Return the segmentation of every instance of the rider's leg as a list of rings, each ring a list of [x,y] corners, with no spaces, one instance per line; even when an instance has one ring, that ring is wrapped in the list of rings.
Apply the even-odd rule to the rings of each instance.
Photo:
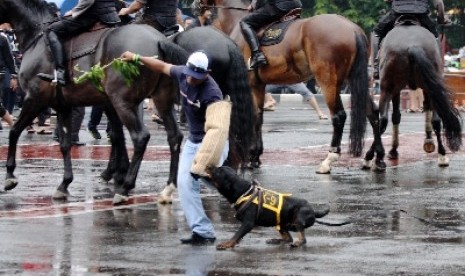
[[[65,59],[65,55],[64,48],[58,36],[53,30],[50,30],[46,33],[55,66],[55,73],[56,74],[52,75],[41,73],[37,76],[46,81],[57,82],[59,85],[64,86],[66,85],[66,74]]]
[[[427,14],[423,15],[423,14],[417,16],[419,20],[421,25],[427,29],[436,37],[440,36],[439,35],[439,34],[436,27],[436,24]]]
[[[380,19],[379,23],[374,27],[373,31],[377,40],[376,44],[371,44],[378,48],[373,50],[374,57],[373,64],[374,69],[373,76],[375,79],[379,79],[379,51],[382,40],[386,35],[394,26],[395,21],[398,15],[394,11],[390,11]]]
[[[249,24],[241,20],[240,25],[241,29],[245,39],[249,45],[251,50],[252,56],[251,65],[250,63],[250,68],[254,69],[263,66],[267,64],[267,61],[264,55],[259,49],[259,44],[257,36],[255,32]]]
[[[87,30],[99,20],[96,16],[81,16],[75,18],[71,17],[60,20],[49,25],[46,32],[46,36],[48,40],[54,61],[56,75],[55,79],[55,74],[51,75],[41,73],[37,75],[45,81],[55,81],[62,86],[66,85],[67,80],[66,67],[66,59],[65,50],[61,41],[74,36]]]

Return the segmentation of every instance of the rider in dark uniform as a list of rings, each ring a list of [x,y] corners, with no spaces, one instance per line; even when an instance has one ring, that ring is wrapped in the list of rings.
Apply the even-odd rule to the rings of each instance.
[[[421,25],[427,29],[437,37],[438,37],[438,33],[436,29],[436,24],[429,16],[430,6],[428,0],[383,0],[388,3],[391,3],[391,10],[380,19],[379,23],[375,26],[374,31],[375,34],[378,38],[378,45],[379,45],[388,32],[394,28],[394,25],[397,18],[402,15],[414,15],[419,21]],[[445,21],[444,5],[442,0],[433,0],[435,8],[437,9],[438,13],[437,21],[441,24],[447,23]],[[379,79],[379,64],[378,55],[377,53],[374,63],[374,77]]]
[[[114,25],[120,22],[116,9],[115,0],[79,0],[78,4],[70,11],[66,13],[64,18],[61,20],[50,24],[46,31],[46,36],[48,40],[56,68],[56,79],[54,74],[51,75],[43,73],[37,74],[43,80],[56,82],[60,85],[65,86],[67,81],[66,66],[66,58],[62,40],[78,35],[90,29],[96,22],[101,22],[107,25]]]
[[[168,31],[176,32],[178,29],[176,18],[176,13],[178,4],[178,0],[135,0],[126,8],[121,9],[119,13],[120,16],[134,13],[144,8],[142,16],[137,18],[136,23],[147,24],[153,27],[159,31],[165,33],[165,35],[169,35]]]
[[[254,69],[267,64],[265,56],[259,49],[259,42],[256,33],[258,29],[279,19],[293,9],[302,7],[300,0],[253,0],[248,9],[254,11],[243,18],[240,23],[240,26],[245,39],[249,45],[252,53],[252,58],[250,68]]]

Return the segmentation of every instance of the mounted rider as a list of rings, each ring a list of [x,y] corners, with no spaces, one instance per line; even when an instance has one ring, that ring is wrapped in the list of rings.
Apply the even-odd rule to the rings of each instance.
[[[253,69],[258,68],[267,64],[267,61],[263,53],[259,49],[259,43],[256,32],[262,27],[278,20],[292,10],[298,8],[302,8],[302,3],[298,0],[253,0],[248,9],[253,12],[241,19],[240,25],[243,35],[250,47],[252,57],[251,59],[250,68]]]
[[[39,73],[38,77],[46,81],[55,82],[62,86],[66,85],[68,77],[66,71],[66,56],[62,41],[82,33],[88,30],[98,22],[111,26],[119,23],[120,19],[117,13],[115,0],[79,0],[76,6],[71,10],[66,13],[62,19],[49,25],[45,32],[46,37],[48,41],[56,68],[54,74]]]
[[[134,13],[144,8],[143,12],[141,16],[137,18],[135,23],[143,24],[147,24],[158,30],[166,35],[170,35],[178,31],[179,27],[177,24],[176,17],[178,2],[177,0],[135,0],[126,8],[121,9],[119,12],[119,16],[128,15]]]
[[[438,37],[438,33],[436,29],[436,23],[429,17],[430,9],[429,0],[383,0],[386,2],[391,4],[391,10],[380,19],[379,23],[375,26],[374,31],[375,34],[378,39],[378,50],[381,42],[388,32],[394,28],[395,22],[401,15],[412,15],[416,17],[421,25],[427,29],[437,37]],[[447,23],[444,10],[444,4],[442,0],[431,0],[438,13],[437,18],[437,22],[441,24],[445,24]],[[379,79],[379,66],[378,51],[377,51],[374,62],[374,78]]]

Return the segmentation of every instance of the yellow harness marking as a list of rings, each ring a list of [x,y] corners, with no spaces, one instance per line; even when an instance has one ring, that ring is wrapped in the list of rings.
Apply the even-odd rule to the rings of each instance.
[[[262,190],[263,207],[275,213],[276,213],[277,227],[279,231],[280,219],[280,215],[283,205],[284,197],[290,196],[293,194],[285,194],[279,193],[274,191],[261,188],[256,188]],[[247,196],[242,196],[236,201],[234,205],[237,206],[248,200],[252,195],[245,195]],[[252,203],[259,205],[258,196],[252,200]]]

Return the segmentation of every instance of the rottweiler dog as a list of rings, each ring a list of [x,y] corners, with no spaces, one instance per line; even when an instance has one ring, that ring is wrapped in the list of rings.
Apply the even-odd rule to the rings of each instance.
[[[206,169],[211,182],[226,199],[233,205],[236,210],[236,218],[242,223],[239,229],[230,240],[217,245],[217,249],[222,250],[233,247],[240,242],[240,240],[256,226],[263,226],[267,227],[276,226],[281,236],[281,239],[268,239],[266,243],[273,244],[289,243],[293,247],[298,247],[306,243],[305,229],[311,226],[316,222],[323,224],[328,224],[315,219],[323,217],[329,213],[329,208],[319,211],[314,210],[307,200],[295,197],[288,194],[282,194],[264,189],[238,176],[232,168],[224,166],[220,167],[213,167],[211,166]],[[290,232],[298,232],[298,240],[294,242]]]

